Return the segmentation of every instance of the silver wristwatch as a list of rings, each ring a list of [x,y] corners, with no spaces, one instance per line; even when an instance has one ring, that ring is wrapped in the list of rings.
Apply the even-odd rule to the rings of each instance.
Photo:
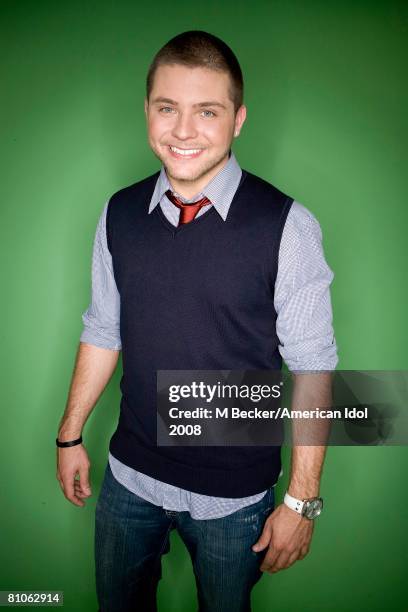
[[[292,496],[286,491],[283,502],[290,508],[295,511],[299,514],[309,519],[314,519],[319,516],[322,510],[323,506],[323,499],[320,497],[314,497],[306,499],[300,500]]]

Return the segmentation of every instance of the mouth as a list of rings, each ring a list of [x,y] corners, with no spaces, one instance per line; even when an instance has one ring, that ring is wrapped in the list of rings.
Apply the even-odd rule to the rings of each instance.
[[[169,145],[168,147],[171,154],[174,158],[179,159],[190,159],[197,158],[205,149],[198,148],[184,149],[176,147]]]

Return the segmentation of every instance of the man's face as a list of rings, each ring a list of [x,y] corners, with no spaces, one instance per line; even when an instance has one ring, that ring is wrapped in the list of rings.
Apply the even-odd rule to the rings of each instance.
[[[155,73],[153,86],[149,100],[145,100],[145,106],[149,143],[153,151],[163,164],[174,188],[186,197],[192,196],[204,186],[222,167],[227,161],[229,151],[233,138],[238,135],[246,115],[245,106],[241,106],[236,115],[233,103],[229,96],[230,76],[226,73],[199,67],[192,68],[177,64],[159,66]]]

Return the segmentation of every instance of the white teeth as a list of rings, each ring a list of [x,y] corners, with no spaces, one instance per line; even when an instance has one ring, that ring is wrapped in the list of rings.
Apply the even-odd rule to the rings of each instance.
[[[200,152],[202,150],[200,149],[194,149],[188,150],[180,149],[176,147],[170,146],[170,148],[172,151],[182,155],[186,155],[186,156],[195,154]]]

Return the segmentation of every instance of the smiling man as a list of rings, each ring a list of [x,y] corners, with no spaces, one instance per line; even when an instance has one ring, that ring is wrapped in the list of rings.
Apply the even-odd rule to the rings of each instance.
[[[161,64],[156,69],[154,81],[149,83],[151,88],[149,99],[145,99],[145,111],[148,123],[149,144],[166,169],[167,175],[175,191],[182,193],[185,198],[189,198],[200,192],[205,186],[222,168],[227,162],[233,137],[238,135],[246,116],[246,108],[237,97],[231,94],[231,78],[229,73],[199,66],[195,68],[178,64]]]
[[[221,39],[202,31],[187,31],[171,39],[156,55],[148,71],[145,107],[149,145],[161,163],[160,171],[113,194],[102,211],[95,236],[92,271],[92,302],[83,316],[84,325],[66,409],[60,423],[57,441],[57,477],[66,498],[79,507],[91,493],[89,478],[90,463],[80,432],[115,369],[120,351],[123,357],[122,395],[119,422],[109,444],[109,456],[96,509],[95,542],[96,583],[100,612],[156,611],[156,592],[161,573],[161,556],[169,550],[169,532],[175,527],[192,558],[200,612],[241,612],[250,610],[250,592],[264,572],[275,573],[304,558],[309,550],[314,521],[322,509],[319,487],[325,446],[298,446],[293,448],[289,484],[282,503],[276,505],[274,487],[281,473],[280,447],[159,447],[156,442],[156,374],[158,370],[281,369],[283,357],[295,378],[293,404],[308,408],[330,404],[330,373],[337,363],[329,290],[333,275],[324,258],[319,224],[306,208],[265,180],[241,168],[231,148],[246,119],[241,68],[233,52]],[[303,371],[321,371],[312,387]]]

